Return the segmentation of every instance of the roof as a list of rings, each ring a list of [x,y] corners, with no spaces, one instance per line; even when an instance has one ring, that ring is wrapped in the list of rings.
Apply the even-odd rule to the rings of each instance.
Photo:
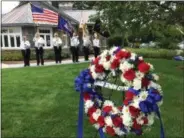
[[[13,10],[6,14],[2,16],[2,26],[6,26],[19,25],[36,25],[33,21],[31,7],[31,5],[28,1],[27,3],[22,3],[13,9]],[[78,24],[79,22],[63,12],[59,11],[60,15],[67,19],[67,20],[71,22],[71,24]],[[53,6],[48,4],[44,2],[41,2],[42,7],[43,7],[47,8],[56,12],[58,12],[58,10],[54,7]],[[51,25],[54,26],[56,25]]]
[[[31,7],[29,3],[28,3],[26,4],[25,4],[17,8],[15,8],[11,11],[3,16],[2,19],[2,24],[9,24],[18,23],[16,24],[23,23],[33,23],[32,13],[31,11]]]
[[[64,10],[65,13],[69,15],[75,19],[80,22],[81,18],[83,21],[84,22],[88,24],[92,23],[93,24],[95,23],[93,22],[89,22],[89,17],[92,15],[94,15],[98,12],[95,10]]]

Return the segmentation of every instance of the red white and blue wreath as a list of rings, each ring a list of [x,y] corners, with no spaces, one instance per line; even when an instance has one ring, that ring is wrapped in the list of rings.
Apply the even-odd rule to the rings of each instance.
[[[83,138],[83,107],[87,115],[88,115],[90,123],[98,130],[101,138],[105,138],[104,132],[112,136],[121,136],[126,135],[130,133],[134,133],[137,135],[142,135],[144,128],[151,126],[154,122],[155,117],[160,119],[161,127],[161,137],[164,138],[164,132],[162,123],[160,115],[160,107],[163,102],[163,93],[161,87],[157,82],[160,78],[152,71],[154,70],[153,65],[144,61],[143,57],[139,56],[124,49],[120,49],[119,47],[114,47],[109,50],[104,51],[96,58],[92,60],[91,64],[88,69],[83,70],[80,74],[75,80],[75,85],[76,91],[80,91],[79,119],[78,117],[78,138]],[[107,72],[116,75],[117,70],[121,72],[120,78],[125,87],[118,87],[118,89],[125,92],[125,99],[122,99],[122,105],[117,107],[113,102],[109,100],[105,100],[99,93],[95,91],[94,86],[99,82],[104,80]],[[112,84],[107,87],[114,87]]]

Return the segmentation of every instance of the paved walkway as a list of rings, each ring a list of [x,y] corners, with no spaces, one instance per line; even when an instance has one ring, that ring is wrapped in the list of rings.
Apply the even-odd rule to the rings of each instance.
[[[44,62],[44,66],[59,65],[69,64],[73,64],[72,60],[63,60],[61,64],[56,64],[55,61],[52,61]],[[19,64],[21,63],[15,64],[6,64],[2,63],[1,66],[2,64],[1,68],[3,69],[10,68],[20,68],[24,67],[24,64],[23,63]],[[89,62],[94,58],[92,56],[91,58],[90,56],[89,61],[84,61],[83,57],[82,59],[79,59],[79,63],[76,64],[82,63]],[[30,63],[30,67],[37,67],[37,64],[35,63]]]

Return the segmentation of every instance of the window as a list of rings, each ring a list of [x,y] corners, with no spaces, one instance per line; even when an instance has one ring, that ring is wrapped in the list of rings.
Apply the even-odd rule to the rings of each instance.
[[[10,40],[12,48],[13,47],[15,47],[15,42],[14,44],[15,39],[14,41],[14,36],[12,35],[10,35]]]
[[[8,36],[6,35],[4,35],[4,43],[5,47],[8,47]]]
[[[16,41],[17,47],[20,47],[20,36],[17,35],[16,37]]]
[[[39,31],[40,35],[45,41],[46,42],[44,46],[46,47],[50,47],[52,44],[51,39],[52,41],[52,29],[50,28],[39,28]]]
[[[2,37],[1,44],[2,44],[1,47],[4,48],[18,48],[20,47],[21,37],[22,39],[21,28],[19,27],[8,27],[6,28],[2,28],[1,33],[1,39]]]

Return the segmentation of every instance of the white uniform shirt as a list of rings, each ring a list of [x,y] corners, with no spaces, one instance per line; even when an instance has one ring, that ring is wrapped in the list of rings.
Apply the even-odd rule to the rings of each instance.
[[[96,39],[96,37],[93,41],[93,46],[98,47],[100,47],[100,43],[99,39]]]
[[[83,38],[83,46],[85,47],[89,47],[91,45],[91,41],[87,38]]]
[[[58,37],[54,37],[53,40],[53,46],[57,46],[58,47],[62,45],[62,40]]]
[[[26,41],[22,41],[20,45],[20,48],[24,50],[27,49],[31,48],[30,47],[30,43],[27,39]]]
[[[73,47],[77,47],[79,44],[80,43],[77,36],[75,36],[71,38],[71,46]]]
[[[35,43],[35,47],[40,48],[41,46],[42,48],[45,43],[44,39],[41,37],[37,38],[34,38],[33,40]]]

